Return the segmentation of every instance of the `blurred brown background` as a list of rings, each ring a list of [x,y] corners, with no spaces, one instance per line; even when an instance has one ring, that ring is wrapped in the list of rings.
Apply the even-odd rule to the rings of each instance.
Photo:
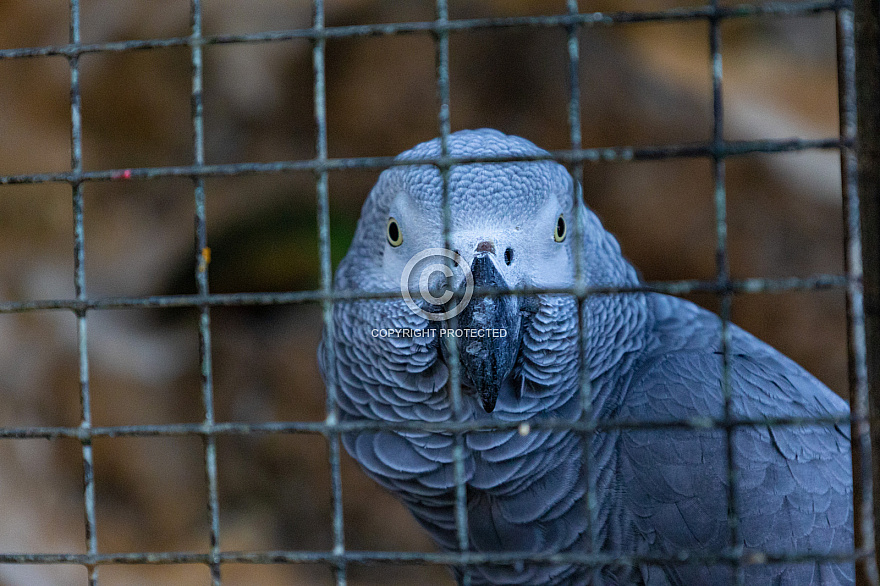
[[[706,21],[584,29],[580,35],[584,146],[655,145],[708,140],[711,132],[711,95]],[[834,151],[736,157],[727,163],[731,262],[734,277],[797,276],[844,271],[838,157]],[[729,21],[722,25],[727,138],[835,137],[838,124],[833,14]],[[314,156],[311,47],[308,41],[206,47],[204,100],[207,162],[220,163],[304,159]],[[645,163],[602,163],[585,166],[585,196],[648,280],[712,278],[715,268],[711,162],[705,158]],[[189,113],[190,49],[181,47],[119,54],[88,54],[81,58],[85,169],[90,170],[190,164],[193,158]],[[305,290],[318,287],[314,177],[303,173],[210,179],[206,182],[212,292]],[[221,546],[224,550],[329,549],[331,541],[327,448],[321,436],[222,437],[218,440],[221,511]],[[99,551],[208,551],[202,442],[185,438],[100,438],[94,441]],[[527,138],[548,149],[568,148],[566,35],[560,28],[458,32],[450,37],[452,130],[489,126]],[[393,155],[437,134],[434,52],[429,34],[327,41],[329,156]],[[186,178],[85,184],[86,274],[90,297],[193,293],[193,193]],[[87,324],[95,425],[201,421],[196,312],[153,310],[92,311]],[[318,306],[212,310],[217,421],[286,421],[323,419],[324,397],[315,358],[321,323]],[[0,440],[0,552],[84,552],[81,451],[76,441]],[[80,417],[75,319],[69,311],[0,315],[0,426],[78,425]],[[72,211],[68,184],[0,187],[0,300],[73,298]],[[0,175],[69,170],[69,73],[64,57],[0,60]],[[845,310],[841,291],[736,297],[734,320],[793,357],[846,397]],[[365,477],[346,455],[343,467],[346,546],[358,550],[432,550],[432,545],[402,507]],[[189,3],[185,0],[81,0],[84,43],[188,35]],[[307,0],[203,0],[205,34],[238,33],[308,27],[311,9]],[[0,5],[0,49],[67,43],[66,0],[4,0]],[[327,26],[434,19],[431,0],[327,0]],[[379,172],[355,171],[330,174],[334,260],[344,254],[365,196]],[[209,584],[206,566],[103,566],[100,584]],[[223,568],[224,584],[331,584],[326,566],[227,566]],[[563,13],[564,0],[483,1],[450,0],[451,18]],[[443,568],[351,566],[351,585],[451,583]],[[1,584],[85,584],[86,572],[80,567],[0,565]],[[582,1],[583,11],[663,9],[696,1]],[[711,295],[694,299],[715,309]]]

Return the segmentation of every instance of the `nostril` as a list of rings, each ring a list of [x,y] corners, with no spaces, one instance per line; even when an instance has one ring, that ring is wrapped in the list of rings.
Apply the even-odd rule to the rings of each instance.
[[[485,252],[495,254],[495,249],[494,244],[491,240],[487,240],[479,243],[476,248],[476,252]]]
[[[513,258],[513,252],[512,248],[508,247],[505,251],[504,256],[505,263],[509,266],[512,262]]]

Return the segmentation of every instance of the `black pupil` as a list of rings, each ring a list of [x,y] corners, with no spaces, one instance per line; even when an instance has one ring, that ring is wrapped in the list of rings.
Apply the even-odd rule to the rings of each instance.
[[[563,236],[565,232],[565,223],[564,218],[560,217],[557,222],[557,233],[559,237]]]
[[[392,242],[396,242],[399,237],[399,230],[398,226],[396,222],[393,221],[389,223],[388,230],[389,238]]]
[[[506,248],[504,256],[506,265],[510,265],[513,259],[513,252],[511,248]]]

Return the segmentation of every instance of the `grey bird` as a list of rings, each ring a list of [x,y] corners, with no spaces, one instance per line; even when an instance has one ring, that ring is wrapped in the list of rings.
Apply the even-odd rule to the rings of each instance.
[[[639,273],[623,258],[619,244],[583,202],[580,190],[565,167],[551,160],[457,164],[448,172],[449,244],[460,267],[450,273],[429,267],[423,277],[407,263],[421,252],[443,247],[443,180],[435,165],[398,165],[383,172],[365,202],[352,245],[336,272],[335,288],[357,292],[420,290],[410,301],[396,296],[335,303],[332,361],[326,336],[318,350],[322,373],[335,383],[343,419],[391,422],[507,422],[578,419],[582,412],[581,371],[589,382],[592,418],[637,424],[600,427],[587,443],[577,432],[558,428],[480,430],[463,435],[468,547],[473,552],[598,552],[635,558],[595,568],[577,564],[531,563],[475,565],[468,569],[472,584],[574,584],[718,585],[732,583],[738,570],[747,584],[804,585],[854,584],[854,563],[830,560],[853,549],[852,471],[848,424],[747,424],[731,427],[730,447],[723,428],[644,427],[639,424],[725,417],[721,318],[680,298],[647,292],[588,295],[579,313],[577,298],[558,291],[575,283],[579,270],[587,287],[638,287]],[[452,433],[384,430],[343,434],[343,445],[373,479],[400,498],[443,550],[457,551]],[[732,324],[729,328],[729,414],[735,419],[847,417],[848,404],[786,356]],[[450,134],[448,152],[455,157],[546,157],[548,153],[526,140],[486,129]],[[558,293],[472,297],[459,314],[437,322],[438,313],[462,302],[469,271],[473,286],[500,290],[549,289]],[[449,386],[449,355],[443,338],[451,327],[463,330],[457,344],[462,390],[461,409],[454,411]],[[425,160],[442,154],[437,138],[399,155],[400,162]],[[739,547],[746,562],[737,569],[716,557]],[[728,502],[728,452],[737,478],[733,502]],[[761,556],[797,556],[796,560],[762,563]],[[591,523],[586,501],[590,484],[595,489]],[[737,512],[738,525],[732,534],[728,512]],[[688,555],[699,563],[663,562]],[[479,331],[497,334],[469,337],[465,333]],[[579,332],[586,332],[586,345],[579,346]]]

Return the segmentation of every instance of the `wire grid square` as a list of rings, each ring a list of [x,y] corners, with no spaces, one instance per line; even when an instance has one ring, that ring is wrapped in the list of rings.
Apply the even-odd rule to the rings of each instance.
[[[95,499],[98,546],[99,551],[139,552],[161,550],[168,530],[180,536],[180,541],[193,551],[204,554],[209,548],[208,533],[209,528],[203,505],[206,499],[205,483],[202,475],[188,473],[203,466],[203,446],[199,438],[194,436],[162,436],[158,437],[95,437],[92,444],[96,483]],[[132,454],[136,457],[139,465],[145,472],[141,486],[129,491],[124,485],[132,480],[125,472]],[[123,517],[112,514],[122,500],[130,500],[124,507],[128,514]]]
[[[3,130],[4,142],[12,146],[15,156],[0,159],[0,173],[6,174],[44,172],[49,172],[68,169],[70,164],[68,150],[70,139],[69,123],[44,132],[38,137],[28,125],[10,117],[4,119]],[[0,60],[0,73],[10,86],[18,88],[33,96],[27,107],[36,114],[59,115],[69,119],[69,88],[67,83],[48,83],[44,80],[66,79],[69,75],[66,60],[60,56],[45,59],[23,60]],[[48,191],[51,187],[38,186],[23,188],[32,191]],[[40,153],[49,153],[49,157],[41,156]]]
[[[93,297],[132,297],[195,292],[195,282],[190,260],[187,254],[185,270],[177,263],[169,263],[167,259],[177,257],[180,250],[190,251],[192,240],[194,206],[191,181],[180,178],[162,178],[136,186],[130,182],[102,182],[89,184],[84,204],[84,233],[88,235],[84,244],[89,289]],[[162,319],[161,311],[135,312],[131,322]],[[158,230],[144,221],[144,217],[161,219],[162,229]],[[69,194],[65,194],[64,205],[69,209]],[[69,262],[69,249],[64,259]]]
[[[80,92],[84,97],[81,113],[84,130],[82,138],[83,167],[88,170],[96,169],[96,160],[112,168],[161,167],[189,164],[193,159],[192,138],[179,131],[190,124],[190,109],[187,98],[190,93],[190,52],[184,47],[169,47],[147,52],[99,52],[82,55],[78,62],[81,88]],[[146,100],[147,109],[134,109],[141,104],[132,104],[131,95],[150,96],[151,89],[159,84],[175,98],[170,100]],[[109,138],[109,148],[98,140],[98,136]],[[103,83],[108,77],[116,82],[110,85]],[[156,124],[158,119],[167,119],[168,124]],[[158,148],[149,145],[163,145]]]
[[[553,152],[553,158],[570,165],[576,180],[583,177],[583,164],[602,161],[661,160],[677,157],[706,157],[713,165],[717,264],[714,279],[647,284],[637,290],[658,290],[674,294],[709,292],[719,295],[725,332],[734,294],[825,288],[843,290],[848,295],[855,420],[864,422],[866,397],[864,326],[861,301],[854,144],[855,91],[852,6],[848,2],[820,1],[723,6],[716,0],[707,5],[639,12],[581,13],[575,0],[566,3],[567,12],[553,15],[449,20],[447,2],[437,0],[434,21],[326,27],[322,0],[314,0],[311,28],[264,33],[203,36],[201,0],[190,0],[190,36],[125,42],[81,43],[80,0],[70,0],[70,44],[0,51],[0,59],[61,55],[68,58],[70,72],[71,168],[69,172],[2,176],[0,185],[63,182],[70,184],[73,192],[74,250],[74,298],[48,301],[30,300],[0,303],[2,313],[55,309],[73,310],[77,320],[81,420],[78,427],[0,428],[0,436],[10,438],[75,438],[81,443],[84,483],[86,554],[0,554],[0,562],[13,564],[46,563],[78,564],[87,568],[90,584],[98,584],[100,566],[124,563],[197,563],[209,566],[212,584],[221,584],[224,563],[325,563],[333,567],[336,584],[345,584],[349,565],[374,562],[454,564],[466,569],[480,563],[509,563],[522,559],[548,563],[567,560],[589,568],[653,560],[649,557],[606,555],[594,546],[589,552],[521,555],[468,553],[461,436],[476,425],[444,426],[456,434],[457,522],[461,553],[358,552],[346,550],[343,528],[339,438],[343,431],[374,428],[395,429],[402,426],[339,421],[334,382],[327,384],[327,421],[240,424],[215,422],[211,324],[211,307],[320,302],[332,349],[332,302],[351,298],[351,293],[332,289],[328,174],[335,169],[362,168],[380,169],[396,163],[390,157],[328,158],[325,55],[328,39],[425,32],[433,37],[436,54],[436,87],[439,98],[438,123],[443,155],[434,162],[443,174],[445,191],[450,165],[469,162],[446,157],[446,140],[451,131],[449,38],[460,31],[506,27],[562,28],[567,36],[569,149]],[[583,148],[581,133],[580,59],[579,36],[586,28],[669,21],[708,23],[713,111],[713,124],[708,142],[638,147]],[[731,279],[728,255],[725,178],[729,156],[804,150],[833,149],[841,151],[846,221],[847,274],[807,278]],[[803,139],[732,141],[725,140],[721,24],[728,19],[795,15],[834,12],[838,29],[841,136]],[[205,47],[217,44],[283,41],[308,38],[313,42],[315,143],[315,158],[265,163],[207,164],[205,157],[203,66]],[[205,178],[309,170],[315,174],[321,278],[319,289],[301,292],[212,294],[207,283],[211,251],[208,247]],[[217,436],[258,433],[320,433],[328,439],[333,544],[329,551],[234,552],[221,549],[217,456]],[[92,420],[88,346],[88,313],[95,310],[134,307],[188,307],[197,309],[203,421],[191,424],[95,427]],[[205,552],[101,553],[98,548],[92,439],[120,437],[195,435],[202,438],[207,495],[209,551]],[[106,298],[89,297],[86,290],[84,213],[84,189],[89,182],[155,178],[164,176],[192,178],[196,225],[193,261],[197,290],[193,295]],[[80,57],[86,54],[163,47],[189,47],[191,72],[191,127],[192,163],[178,166],[83,170],[83,153]],[[740,556],[736,511],[736,473],[732,469],[728,500],[731,504],[729,548],[713,558],[737,565],[751,562]],[[583,418],[567,427],[581,430],[586,443],[607,424],[591,419],[589,375],[582,372]],[[731,423],[728,364],[731,358],[727,337],[723,334],[725,418],[715,424],[729,429],[744,422]],[[869,569],[873,561],[870,527],[862,527],[853,557]],[[864,478],[856,508],[870,515],[870,477]],[[460,409],[461,395],[457,364],[451,364],[453,405]],[[580,276],[571,291],[582,300],[591,294],[627,292],[589,290]],[[769,559],[802,559],[792,555]]]

